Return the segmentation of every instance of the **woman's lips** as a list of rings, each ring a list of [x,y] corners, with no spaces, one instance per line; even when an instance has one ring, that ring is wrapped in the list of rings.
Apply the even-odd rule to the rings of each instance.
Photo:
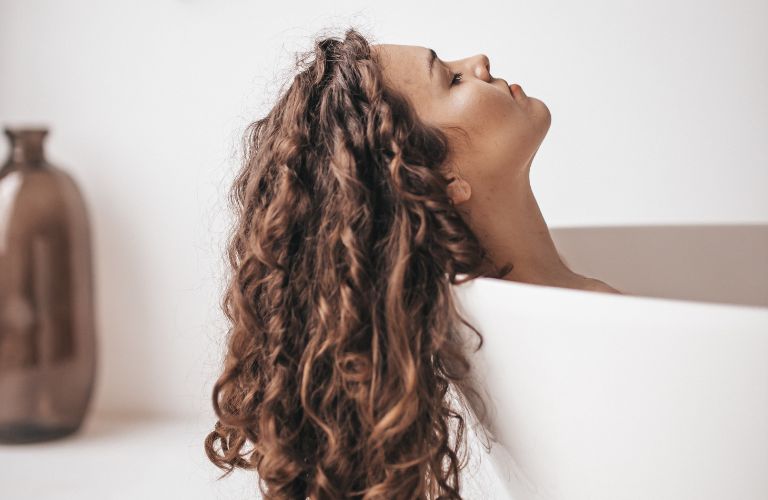
[[[522,88],[519,84],[515,83],[509,85],[510,92],[514,98],[519,99],[521,99],[527,97]]]

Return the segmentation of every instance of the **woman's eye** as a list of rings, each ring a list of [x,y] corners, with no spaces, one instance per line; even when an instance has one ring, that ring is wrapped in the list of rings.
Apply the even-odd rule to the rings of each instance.
[[[460,72],[458,73],[454,73],[453,76],[451,83],[451,85],[453,85],[458,84],[458,83],[461,79],[463,75],[464,74]]]

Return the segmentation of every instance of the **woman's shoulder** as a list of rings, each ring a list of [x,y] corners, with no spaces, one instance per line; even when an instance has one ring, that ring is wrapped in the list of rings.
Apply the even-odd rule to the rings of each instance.
[[[600,280],[593,278],[589,278],[584,286],[584,290],[609,293],[620,294],[624,293],[615,288]]]

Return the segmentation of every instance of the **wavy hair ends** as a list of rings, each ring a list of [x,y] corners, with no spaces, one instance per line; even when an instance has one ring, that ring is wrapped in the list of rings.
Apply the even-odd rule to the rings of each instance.
[[[322,37],[297,61],[300,70],[267,115],[246,129],[244,162],[231,187],[230,201],[237,217],[226,246],[230,276],[220,305],[229,323],[223,370],[213,387],[212,401],[218,420],[204,441],[206,456],[227,475],[236,468],[257,470],[259,491],[267,499],[435,499],[460,499],[464,420],[445,397],[452,383],[466,393],[474,391],[466,382],[469,366],[455,334],[460,322],[480,334],[457,313],[450,286],[483,275],[502,276],[509,268],[496,272],[479,242],[448,199],[443,169],[451,149],[445,133],[418,120],[407,97],[385,86],[378,56],[357,29],[349,28],[341,38]]]

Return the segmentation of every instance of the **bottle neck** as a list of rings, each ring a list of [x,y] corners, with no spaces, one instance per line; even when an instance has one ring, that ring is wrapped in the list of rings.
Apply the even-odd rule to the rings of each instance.
[[[6,127],[4,131],[10,142],[10,150],[6,165],[13,164],[23,164],[33,166],[41,166],[45,163],[44,146],[44,140],[49,130],[42,128],[12,128]]]

